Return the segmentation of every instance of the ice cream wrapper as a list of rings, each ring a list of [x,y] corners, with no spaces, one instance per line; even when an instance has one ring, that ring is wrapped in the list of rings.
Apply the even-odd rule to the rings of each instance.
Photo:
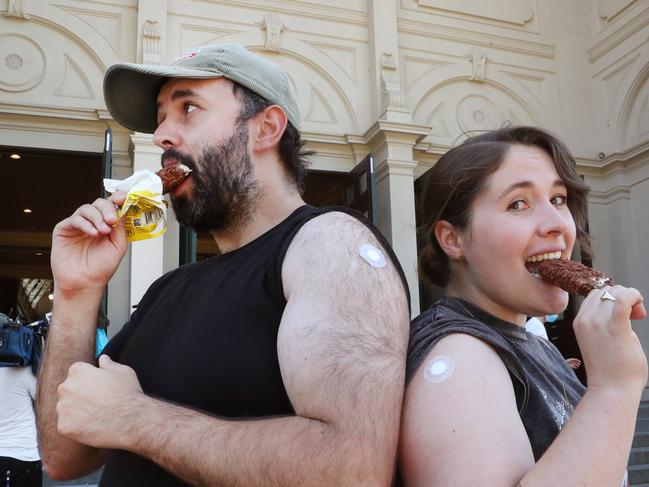
[[[163,235],[166,231],[166,209],[167,205],[162,195],[162,182],[159,176],[149,170],[139,170],[125,180],[103,179],[104,187],[107,192],[112,193],[119,190],[128,194],[122,206],[118,211],[118,220],[124,218],[127,240],[131,242],[153,238]]]

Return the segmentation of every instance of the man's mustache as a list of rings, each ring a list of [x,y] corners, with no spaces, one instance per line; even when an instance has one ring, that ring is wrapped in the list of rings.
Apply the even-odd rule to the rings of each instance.
[[[177,150],[172,148],[167,150],[162,154],[161,159],[161,164],[163,168],[166,160],[171,159],[178,162],[178,163],[183,164],[193,171],[195,171],[197,166],[193,158],[189,156],[183,154]]]

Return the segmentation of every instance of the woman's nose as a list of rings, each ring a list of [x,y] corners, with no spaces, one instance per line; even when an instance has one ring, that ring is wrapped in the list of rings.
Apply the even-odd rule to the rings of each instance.
[[[545,207],[544,205],[539,224],[539,232],[543,235],[561,235],[568,231],[571,224],[574,225],[571,213],[567,208],[558,208],[553,205],[548,203]]]

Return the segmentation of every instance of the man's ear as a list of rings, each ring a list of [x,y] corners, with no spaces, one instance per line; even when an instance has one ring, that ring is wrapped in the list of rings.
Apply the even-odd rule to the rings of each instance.
[[[461,259],[464,255],[463,246],[463,236],[452,224],[445,220],[439,220],[435,225],[435,236],[440,246],[450,259],[453,260]]]
[[[260,152],[277,147],[281,138],[284,133],[287,126],[288,120],[286,115],[282,108],[277,105],[271,105],[265,109],[253,119],[253,123],[249,135],[249,139],[251,146],[253,152]]]

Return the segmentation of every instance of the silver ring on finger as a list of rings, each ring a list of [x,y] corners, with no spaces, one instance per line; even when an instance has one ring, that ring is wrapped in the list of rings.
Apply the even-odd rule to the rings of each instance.
[[[600,296],[600,300],[603,301],[616,301],[616,298],[607,290],[605,290],[603,294]]]

